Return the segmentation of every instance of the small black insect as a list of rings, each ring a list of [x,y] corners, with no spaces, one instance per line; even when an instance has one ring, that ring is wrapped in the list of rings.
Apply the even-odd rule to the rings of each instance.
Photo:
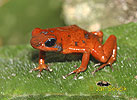
[[[97,85],[100,86],[107,86],[111,85],[111,84],[105,81],[101,81],[97,82]]]

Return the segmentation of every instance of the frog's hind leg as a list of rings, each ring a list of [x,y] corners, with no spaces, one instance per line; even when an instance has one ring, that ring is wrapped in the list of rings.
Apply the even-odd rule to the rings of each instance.
[[[117,48],[116,37],[113,35],[111,35],[107,40],[103,46],[103,51],[106,57],[107,55],[108,59],[106,62],[102,62],[103,64],[97,69],[92,72],[93,76],[95,73],[96,72],[101,69],[108,65],[109,65],[113,72],[113,69],[112,65],[115,60],[116,62]],[[103,55],[102,57],[104,57]]]

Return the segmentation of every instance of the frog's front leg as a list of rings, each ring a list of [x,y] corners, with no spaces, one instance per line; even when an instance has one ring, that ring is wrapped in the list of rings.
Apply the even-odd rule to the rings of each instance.
[[[85,48],[73,46],[71,47],[70,47],[62,51],[63,54],[76,53],[83,53],[82,62],[80,66],[80,67],[75,70],[64,76],[63,77],[65,80],[66,78],[66,77],[74,73],[76,73],[76,75],[74,77],[75,80],[77,78],[77,74],[81,72],[86,70],[87,68],[88,63],[90,58],[90,49],[89,48]]]
[[[31,70],[34,71],[35,71],[39,70],[39,74],[37,75],[40,75],[43,70],[51,71],[53,70],[49,68],[48,65],[45,64],[45,58],[46,54],[45,51],[41,51],[40,49],[39,56],[39,66]]]

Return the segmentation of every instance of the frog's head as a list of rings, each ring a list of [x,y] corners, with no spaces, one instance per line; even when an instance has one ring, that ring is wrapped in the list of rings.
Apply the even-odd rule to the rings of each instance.
[[[55,50],[60,51],[61,50],[61,46],[57,45],[56,41],[57,43],[57,39],[55,35],[50,33],[52,31],[47,30],[43,30],[39,28],[35,28],[32,32],[32,37],[30,42],[33,48],[34,48],[45,51],[54,51]]]

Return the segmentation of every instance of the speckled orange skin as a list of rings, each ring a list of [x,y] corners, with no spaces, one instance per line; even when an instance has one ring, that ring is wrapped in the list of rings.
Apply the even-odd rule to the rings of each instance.
[[[52,51],[59,52],[64,54],[77,53],[81,53],[83,54],[81,66],[63,77],[65,78],[69,75],[76,73],[75,77],[73,78],[76,78],[77,74],[87,69],[88,61],[89,63],[90,54],[97,60],[101,63],[97,65],[101,65],[99,68],[92,72],[92,74],[103,68],[107,65],[110,65],[111,69],[112,68],[112,64],[116,59],[117,52],[117,48],[116,37],[113,35],[109,36],[109,37],[103,45],[102,43],[103,37],[103,33],[102,31],[92,32],[88,32],[75,25],[70,25],[72,26],[68,26],[52,28],[45,29],[35,28],[32,32],[32,36],[31,43],[32,47],[37,49],[40,50],[39,59],[39,66],[33,70],[40,70],[40,73],[43,69],[50,70],[44,61],[45,57],[45,52]],[[56,44],[51,47],[47,47],[45,46],[45,42],[50,39],[51,38],[57,39],[56,40]]]

